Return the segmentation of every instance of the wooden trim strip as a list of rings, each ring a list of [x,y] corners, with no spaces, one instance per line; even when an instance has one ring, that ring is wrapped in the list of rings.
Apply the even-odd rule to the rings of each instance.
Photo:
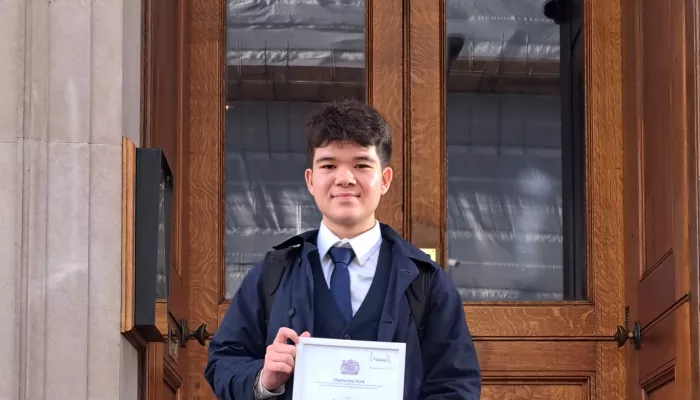
[[[407,118],[409,125],[409,136],[407,154],[411,164],[406,177],[409,188],[410,215],[408,225],[407,239],[420,248],[437,249],[437,262],[444,265],[445,261],[445,244],[446,212],[445,186],[446,178],[445,121],[444,48],[445,10],[444,1],[420,1],[414,0],[409,2],[409,73],[409,90],[407,109],[411,113]]]
[[[595,329],[596,314],[593,306],[586,303],[574,304],[538,303],[510,305],[506,304],[498,305],[491,303],[483,305],[473,304],[465,304],[464,310],[471,333],[475,340],[506,338],[510,340],[518,339],[522,340],[529,339],[561,338],[597,339],[612,339],[612,334],[603,333],[601,336]],[[218,321],[222,319],[228,309],[229,303],[220,303],[217,308]]]
[[[464,306],[464,311],[471,334],[476,338],[485,337],[598,337],[595,327],[596,314],[592,305],[562,305],[549,303],[528,305],[521,304],[509,305],[488,305],[468,304]]]
[[[189,325],[206,324],[210,333],[218,330],[217,305],[223,300],[224,276],[224,245],[223,241],[224,219],[224,150],[225,88],[224,73],[226,0],[194,0],[188,3],[191,19],[189,30],[189,103],[187,153],[186,203],[188,207],[186,230],[187,250],[183,262],[185,273],[189,275]],[[211,398],[211,391],[202,374],[207,361],[207,349],[191,341],[187,345],[188,381],[188,398]]]
[[[479,363],[482,371],[487,375],[502,375],[507,372],[513,373],[518,371],[520,376],[530,376],[536,373],[551,376],[552,373],[560,373],[560,378],[569,379],[587,376],[589,372],[596,371],[596,342],[551,342],[547,341],[529,342],[510,341],[510,342],[496,341],[498,342],[477,342],[476,347],[479,357]]]
[[[622,35],[620,3],[603,0],[584,1],[584,52],[585,94],[586,163],[587,241],[586,267],[589,297],[595,307],[597,335],[614,335],[616,325],[624,323],[624,265],[623,158],[622,71],[622,52],[621,39]]]
[[[122,194],[121,227],[121,308],[120,331],[139,352],[144,352],[148,344],[134,324],[134,315],[135,299],[134,295],[135,257],[135,174],[136,162],[135,158],[136,146],[130,139],[122,136]]]
[[[688,149],[688,203],[689,233],[688,240],[690,244],[689,249],[690,283],[690,309],[689,313],[690,323],[690,341],[692,349],[697,349],[700,343],[700,253],[697,244],[700,239],[699,222],[700,192],[698,181],[700,170],[698,155],[700,148],[699,135],[700,131],[700,6],[697,1],[685,0],[686,54],[687,109]],[[697,354],[690,358],[691,366],[691,393],[700,393],[700,358]]]
[[[366,67],[368,102],[382,114],[389,124],[392,136],[392,159],[390,165],[395,175],[389,191],[382,199],[376,214],[378,219],[389,225],[400,234],[405,234],[407,193],[406,188],[406,155],[405,151],[407,130],[405,116],[404,95],[406,75],[403,66],[404,54],[403,21],[403,0],[368,0],[367,4],[366,43],[371,44],[367,48],[367,63]]]
[[[135,187],[135,146],[133,142],[126,137],[122,137],[122,201],[121,226],[121,332],[126,333],[134,329],[134,274],[135,260],[134,245],[135,233],[134,229]]]

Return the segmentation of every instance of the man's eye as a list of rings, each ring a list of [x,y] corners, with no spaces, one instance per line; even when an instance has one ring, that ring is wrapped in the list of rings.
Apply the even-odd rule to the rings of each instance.
[[[366,164],[360,164],[358,165],[357,166],[357,167],[362,168],[370,168],[370,166]]]
[[[332,165],[323,165],[319,168],[326,169],[332,169],[335,167]]]

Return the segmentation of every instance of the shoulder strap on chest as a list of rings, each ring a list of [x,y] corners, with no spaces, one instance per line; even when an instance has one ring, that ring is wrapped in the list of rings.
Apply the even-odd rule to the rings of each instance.
[[[411,311],[418,333],[419,338],[422,342],[425,332],[425,328],[423,323],[424,313],[428,300],[428,296],[430,292],[431,281],[434,272],[432,267],[421,264],[418,264],[419,271],[419,275],[412,283],[407,291],[407,295]]]
[[[261,283],[264,303],[265,323],[269,321],[274,295],[280,283],[286,269],[294,260],[296,253],[294,250],[298,247],[288,247],[286,248],[269,251],[264,258]]]

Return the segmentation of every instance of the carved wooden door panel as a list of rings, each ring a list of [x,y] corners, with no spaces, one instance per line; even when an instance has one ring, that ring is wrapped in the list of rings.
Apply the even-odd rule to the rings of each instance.
[[[624,38],[623,45],[625,148],[625,240],[627,303],[629,308],[628,339],[626,346],[628,399],[698,399],[697,282],[697,141],[696,134],[697,70],[694,34],[696,27],[697,5],[686,2],[644,0],[624,2],[623,14]]]

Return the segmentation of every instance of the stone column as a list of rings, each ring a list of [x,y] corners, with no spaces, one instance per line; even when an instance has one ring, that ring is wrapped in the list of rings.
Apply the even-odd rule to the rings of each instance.
[[[137,357],[135,349],[120,335],[121,135],[138,138],[139,114],[140,0],[62,0],[5,0],[0,2],[0,322],[0,399],[136,399]]]

